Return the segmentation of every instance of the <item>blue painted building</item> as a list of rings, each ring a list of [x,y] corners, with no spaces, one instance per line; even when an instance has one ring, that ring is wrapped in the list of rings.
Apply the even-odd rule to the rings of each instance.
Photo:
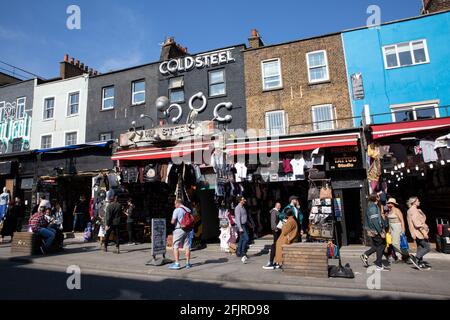
[[[382,123],[426,119],[450,116],[450,11],[428,15],[387,23],[375,28],[362,28],[343,32],[342,37],[345,53],[347,68],[347,75],[353,114],[356,117],[362,116],[364,109],[369,111],[372,123]],[[355,118],[355,125],[359,126],[363,118]]]

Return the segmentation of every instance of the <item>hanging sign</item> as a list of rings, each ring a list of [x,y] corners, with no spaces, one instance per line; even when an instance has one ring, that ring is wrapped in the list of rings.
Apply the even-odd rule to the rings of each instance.
[[[336,148],[330,148],[330,158],[329,162],[331,170],[346,169],[357,169],[362,168],[361,157],[358,147],[340,147]]]

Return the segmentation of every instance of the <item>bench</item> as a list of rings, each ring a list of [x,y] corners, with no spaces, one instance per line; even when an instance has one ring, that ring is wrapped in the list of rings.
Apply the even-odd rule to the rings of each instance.
[[[35,255],[41,253],[40,248],[42,244],[42,237],[35,233],[29,232],[16,232],[13,237],[11,245],[11,253],[17,254],[28,255]],[[58,232],[52,244],[48,250],[48,252],[55,252],[59,251],[62,246],[64,236],[62,233]]]

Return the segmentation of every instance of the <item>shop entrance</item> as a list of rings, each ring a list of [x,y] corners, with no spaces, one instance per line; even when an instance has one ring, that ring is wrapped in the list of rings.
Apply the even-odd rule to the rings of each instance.
[[[361,212],[362,214],[360,197],[361,189],[353,189],[342,189],[344,202],[345,212],[344,210],[345,218],[345,226],[347,233],[347,245],[352,244],[360,244],[363,242],[362,225]]]

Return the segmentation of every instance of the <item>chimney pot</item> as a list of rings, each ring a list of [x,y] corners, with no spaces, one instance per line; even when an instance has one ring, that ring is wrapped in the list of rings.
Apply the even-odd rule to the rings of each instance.
[[[82,61],[80,64],[80,69],[83,70],[84,70],[84,64]]]
[[[78,68],[80,65],[80,61],[77,59],[75,63],[75,64]]]
[[[74,62],[74,58],[72,58],[74,57],[70,58],[70,62],[73,66]]]
[[[256,29],[252,29],[252,37],[258,37],[258,31]]]
[[[69,60],[69,56],[70,55],[66,54],[64,56],[64,62],[68,62]]]

